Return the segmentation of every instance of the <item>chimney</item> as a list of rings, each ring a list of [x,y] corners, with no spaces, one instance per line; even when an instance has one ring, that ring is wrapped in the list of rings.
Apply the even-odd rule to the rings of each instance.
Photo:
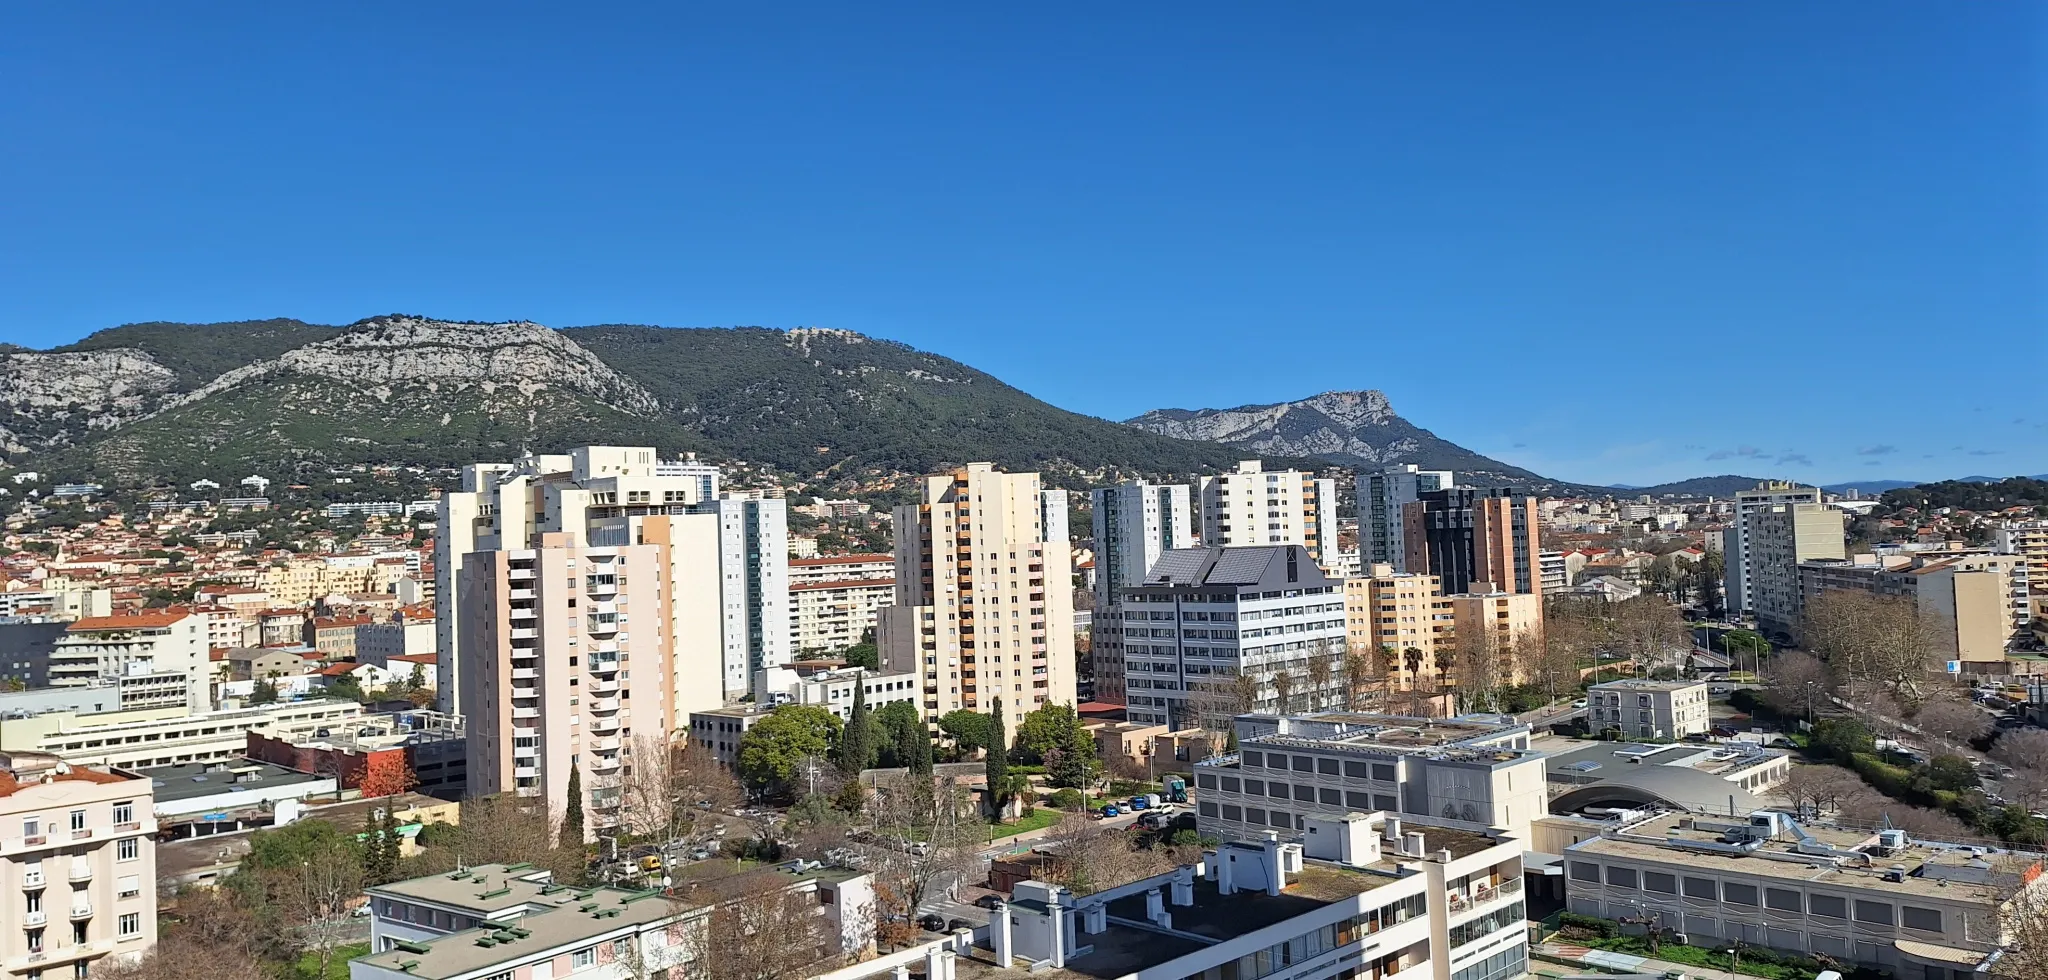
[[[1013,927],[1007,902],[998,901],[991,915],[991,942],[994,950],[996,966],[1007,970],[1013,964]]]
[[[1268,895],[1275,896],[1280,895],[1286,885],[1286,873],[1282,863],[1282,855],[1277,833],[1269,830],[1265,834],[1262,842],[1264,857],[1269,874],[1266,890]]]
[[[1395,843],[1397,850],[1402,839],[1402,824],[1399,818],[1390,816],[1386,819],[1383,834],[1384,839]]]
[[[1421,858],[1425,855],[1425,839],[1424,834],[1417,832],[1410,832],[1405,835],[1405,843],[1401,852],[1405,856]]]

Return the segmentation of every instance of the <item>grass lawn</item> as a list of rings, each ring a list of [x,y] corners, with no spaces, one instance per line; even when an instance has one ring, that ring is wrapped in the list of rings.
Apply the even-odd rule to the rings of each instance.
[[[1646,938],[1638,936],[1621,936],[1589,943],[1594,948],[1649,957],[1660,960],[1724,971],[1729,970],[1731,958],[1723,951],[1694,946],[1663,943],[1657,952],[1652,953]],[[1736,972],[1769,980],[1810,980],[1815,971],[1774,963],[1758,963],[1745,959]]]
[[[1033,813],[1016,821],[1002,824],[991,827],[990,841],[998,840],[1027,832],[1046,828],[1056,824],[1069,812],[1046,807],[1042,807],[1033,811]]]
[[[291,980],[346,980],[349,976],[348,961],[369,954],[371,946],[368,942],[357,944],[347,944],[337,947],[334,951],[324,978],[320,975],[318,954],[310,952],[303,955],[291,965]]]

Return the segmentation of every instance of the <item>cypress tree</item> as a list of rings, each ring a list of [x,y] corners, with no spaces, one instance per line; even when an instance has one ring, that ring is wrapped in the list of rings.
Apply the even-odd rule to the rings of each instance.
[[[382,823],[370,810],[365,817],[363,848],[362,853],[363,876],[366,884],[381,884],[391,880],[391,870],[385,866],[385,851],[382,839]]]
[[[848,721],[842,733],[838,763],[842,772],[850,776],[856,776],[871,765],[879,748],[873,737],[875,726],[865,701],[865,674],[856,679],[854,698]]]
[[[1000,696],[994,699],[991,723],[989,728],[990,744],[987,748],[984,771],[988,795],[993,809],[1000,815],[1002,805],[1008,794],[1008,774],[1007,765],[1008,741]]]
[[[924,723],[921,722],[903,731],[901,742],[898,747],[898,754],[911,774],[929,777],[933,773],[934,757],[931,736]]]
[[[386,880],[398,880],[402,859],[401,838],[395,816],[387,800],[382,829],[382,842],[384,853],[381,863],[390,877]]]
[[[567,799],[558,844],[562,849],[580,851],[585,847],[580,770],[572,764],[568,778]]]

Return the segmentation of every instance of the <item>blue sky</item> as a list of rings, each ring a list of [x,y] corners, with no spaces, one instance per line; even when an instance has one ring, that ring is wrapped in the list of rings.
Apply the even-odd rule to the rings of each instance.
[[[1641,483],[1724,471],[1822,481],[2048,472],[2048,412],[2039,393],[2048,333],[2048,6],[2022,3],[1629,3],[1011,5],[850,5],[205,4],[125,8],[119,17],[74,4],[11,4],[0,19],[0,339],[47,347],[120,322],[292,316],[327,323],[398,311],[468,319],[843,327],[959,357],[1068,409],[1119,419],[1158,406],[1232,406],[1377,386],[1407,418],[1461,444],[1563,479]]]

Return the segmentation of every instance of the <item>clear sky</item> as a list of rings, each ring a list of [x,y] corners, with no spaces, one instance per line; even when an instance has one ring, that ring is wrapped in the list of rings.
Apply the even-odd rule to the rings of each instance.
[[[1620,3],[737,4],[5,4],[0,30],[0,340],[48,347],[121,322],[291,317],[336,324],[391,311],[467,319],[847,327],[959,358],[1066,408],[1118,419],[1158,406],[1223,407],[1375,386],[1409,419],[1453,441],[1562,479],[1638,483],[1724,472],[1831,481],[2048,472],[2048,5],[2036,3]]]

